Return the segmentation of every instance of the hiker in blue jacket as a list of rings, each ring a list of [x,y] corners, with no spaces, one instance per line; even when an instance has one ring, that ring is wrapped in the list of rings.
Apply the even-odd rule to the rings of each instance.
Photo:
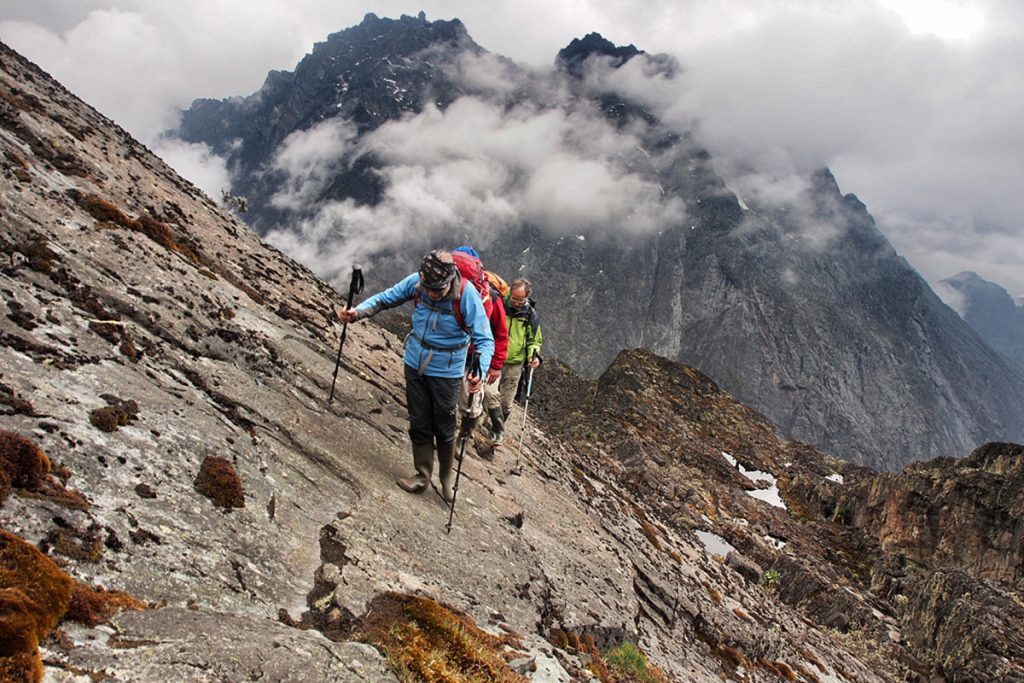
[[[354,308],[340,307],[336,313],[342,322],[352,322],[413,300],[412,329],[406,340],[404,356],[406,391],[415,475],[397,480],[399,486],[411,493],[423,493],[430,483],[436,446],[442,495],[446,501],[452,501],[455,472],[453,467],[456,447],[456,408],[462,383],[466,382],[468,393],[476,393],[482,390],[482,378],[466,376],[466,355],[471,341],[480,356],[480,367],[488,368],[495,347],[488,317],[476,288],[465,284],[450,253],[441,249],[425,254],[418,272],[409,275],[390,288],[371,297]]]

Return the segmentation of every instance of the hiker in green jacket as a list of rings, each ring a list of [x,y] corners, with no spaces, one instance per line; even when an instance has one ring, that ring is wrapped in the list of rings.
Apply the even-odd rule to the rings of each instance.
[[[510,414],[520,377],[525,365],[535,368],[541,364],[540,350],[542,341],[539,317],[531,299],[532,285],[526,278],[518,278],[511,283],[508,294],[504,299],[508,331],[507,356],[498,382],[484,385],[484,404],[491,422],[491,440],[497,445],[505,440],[504,422]]]

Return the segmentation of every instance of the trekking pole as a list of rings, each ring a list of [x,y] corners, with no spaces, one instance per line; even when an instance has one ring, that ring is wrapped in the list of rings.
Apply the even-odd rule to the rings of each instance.
[[[528,370],[523,409],[523,418],[520,438],[517,450],[517,456],[515,468],[510,472],[513,474],[521,474],[520,458],[525,438],[525,431],[529,402],[532,386],[532,377],[534,368],[531,365]],[[530,362],[540,354],[535,350]]]
[[[353,272],[349,290],[346,308],[351,308],[354,295],[362,291],[364,282],[360,266],[356,264],[353,268]],[[332,379],[332,385],[328,403],[332,403],[335,391],[335,386],[342,355],[342,349],[346,338],[347,328],[347,322],[343,324],[337,357]]]
[[[453,487],[448,521],[446,527],[446,534],[450,534],[461,474],[461,469],[465,451],[466,444],[469,438],[471,430],[466,428],[466,420],[472,409],[472,396],[467,401],[467,405],[460,428],[459,441],[459,452],[457,458],[457,468],[455,481]],[[481,377],[480,354],[474,351],[471,362],[471,377]]]

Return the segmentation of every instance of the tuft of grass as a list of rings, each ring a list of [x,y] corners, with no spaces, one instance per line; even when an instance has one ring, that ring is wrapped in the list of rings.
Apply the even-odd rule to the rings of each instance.
[[[657,667],[649,663],[645,655],[632,643],[627,641],[605,653],[604,657],[610,672],[614,677],[616,681],[627,681],[631,683],[668,683],[669,679],[664,672]]]
[[[779,661],[768,661],[764,660],[757,663],[760,667],[770,671],[783,680],[795,683],[798,679],[797,675],[790,666],[783,662]]]
[[[223,509],[241,508],[245,506],[243,486],[241,480],[234,467],[229,461],[223,458],[208,455],[203,461],[198,474],[194,482],[194,488]]]
[[[518,645],[510,636],[498,637],[483,632],[468,615],[426,598],[390,592],[379,595],[374,599],[353,634],[356,639],[376,646],[386,657],[395,673],[403,683],[424,681],[428,683],[466,683],[487,681],[497,683],[526,683],[527,679],[513,672],[501,654],[505,645]]]

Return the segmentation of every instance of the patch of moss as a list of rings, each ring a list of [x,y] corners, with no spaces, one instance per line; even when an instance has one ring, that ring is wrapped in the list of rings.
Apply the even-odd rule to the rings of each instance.
[[[548,640],[554,646],[564,650],[568,648],[569,642],[566,632],[560,628],[553,628],[549,631]]]
[[[384,653],[401,681],[425,681],[429,683],[468,683],[472,681],[488,681],[496,683],[526,683],[527,679],[513,672],[501,654],[506,645],[516,647],[520,644],[510,636],[497,637],[482,631],[468,615],[450,607],[426,598],[396,593],[386,593],[376,596],[354,630],[352,638],[374,645]]]
[[[50,249],[47,242],[42,239],[33,239],[22,243],[16,246],[16,249],[25,256],[28,267],[33,270],[45,274],[51,274],[53,271],[54,264],[58,259],[57,254]]]
[[[108,591],[99,586],[95,588],[76,582],[72,588],[71,600],[64,618],[90,626],[94,626],[108,621],[114,614],[127,609],[141,611],[149,608],[148,604],[126,593],[115,591]]]
[[[790,666],[783,662],[779,661],[771,661],[763,660],[757,662],[757,666],[773,673],[781,679],[795,683],[798,679],[797,675]]]
[[[38,647],[37,616],[40,607],[19,588],[9,587],[0,589],[0,657],[10,657],[22,652],[31,652]]]
[[[54,467],[49,459],[36,443],[25,437],[14,432],[0,429],[0,506],[14,487],[23,491],[22,495],[52,501],[67,508],[85,510],[89,509],[89,503],[80,493],[66,488],[65,484],[71,473],[63,467],[57,469],[64,478],[64,482],[57,480],[52,474]]]
[[[661,544],[658,538],[656,528],[651,523],[644,519],[640,519],[640,523],[644,534],[655,549],[661,550]]]
[[[4,530],[0,530],[0,680],[21,681],[41,681],[42,669],[37,643],[54,628],[66,611],[70,602],[72,580],[40,551],[22,539]]]
[[[79,205],[83,209],[97,221],[116,225],[129,229],[133,227],[133,222],[128,216],[112,203],[94,194],[84,195],[80,194],[75,197]]]
[[[194,482],[194,486],[197,491],[208,498],[220,507],[227,509],[245,507],[243,486],[240,478],[230,461],[223,458],[208,455],[203,461],[198,474]]]
[[[83,531],[74,528],[66,523],[66,522],[49,531],[45,540],[41,545],[45,550],[51,549],[61,555],[86,563],[96,563],[102,558],[104,550],[103,539],[99,535],[100,528],[95,524]]]
[[[208,267],[207,261],[194,247],[179,240],[170,226],[158,220],[146,212],[142,212],[135,218],[131,218],[112,203],[95,194],[85,194],[73,189],[69,194],[78,205],[97,221],[97,228],[102,229],[121,228],[141,233],[153,241],[166,249],[180,254],[194,265]]]
[[[5,473],[10,486],[30,490],[40,488],[50,470],[51,466],[49,459],[32,440],[14,432],[0,429],[0,471]],[[3,494],[0,490],[0,504],[3,500]]]
[[[118,427],[130,425],[137,417],[139,410],[138,404],[133,400],[124,400],[108,395],[101,396],[109,405],[90,411],[89,418],[91,424],[102,431],[107,432],[116,431]]]

